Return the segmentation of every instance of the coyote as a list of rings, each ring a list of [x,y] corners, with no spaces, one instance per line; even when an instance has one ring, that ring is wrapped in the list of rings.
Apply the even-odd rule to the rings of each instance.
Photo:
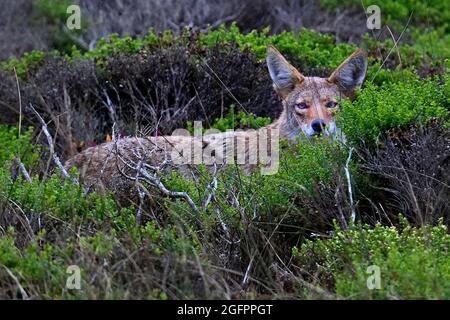
[[[149,137],[131,137],[117,139],[88,149],[68,160],[65,165],[67,170],[74,166],[79,169],[81,178],[85,185],[94,187],[98,190],[124,191],[128,189],[141,168],[146,168],[170,170],[175,169],[185,175],[190,175],[189,168],[202,162],[211,167],[218,163],[233,163],[234,157],[226,158],[230,153],[241,154],[242,166],[245,172],[249,172],[258,167],[273,165],[273,156],[277,151],[279,138],[295,141],[300,134],[310,137],[321,134],[331,136],[335,135],[337,131],[333,116],[339,109],[339,103],[342,98],[354,98],[355,89],[362,85],[367,70],[367,53],[359,48],[343,62],[328,78],[308,77],[303,75],[287,61],[277,49],[269,45],[266,60],[273,86],[280,98],[284,108],[279,118],[271,124],[255,131],[243,131],[211,134],[200,137],[180,135]],[[262,136],[269,140],[269,160],[252,157],[262,145],[254,142]],[[192,160],[191,155],[179,159],[178,154],[185,153],[186,149],[194,150],[194,158],[206,150],[210,156],[206,162]],[[231,160],[223,162],[224,158]]]

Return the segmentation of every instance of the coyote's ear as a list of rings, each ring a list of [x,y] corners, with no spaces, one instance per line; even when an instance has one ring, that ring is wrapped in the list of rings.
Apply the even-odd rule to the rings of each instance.
[[[281,98],[286,98],[290,92],[294,89],[295,86],[303,82],[304,76],[295,68],[283,57],[279,51],[272,46],[269,46],[267,50],[267,55],[266,59],[268,67],[269,72],[272,80],[274,84],[275,89]]]
[[[367,68],[367,53],[362,49],[358,49],[341,64],[332,74],[328,79],[328,81],[335,83],[345,92],[350,94],[354,92],[355,89],[361,87],[365,77]]]

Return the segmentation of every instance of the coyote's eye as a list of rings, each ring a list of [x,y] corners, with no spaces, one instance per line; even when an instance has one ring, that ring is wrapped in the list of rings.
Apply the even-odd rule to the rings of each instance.
[[[298,109],[303,110],[308,108],[308,105],[306,103],[302,102],[300,103],[298,103],[294,106]]]
[[[338,106],[338,103],[333,101],[330,101],[326,103],[326,107],[329,108],[334,108]]]

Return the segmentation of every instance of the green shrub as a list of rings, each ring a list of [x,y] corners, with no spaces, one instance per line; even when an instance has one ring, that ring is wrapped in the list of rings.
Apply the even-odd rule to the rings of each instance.
[[[258,117],[251,113],[248,114],[244,111],[235,112],[235,105],[231,105],[225,117],[217,118],[211,125],[210,129],[216,129],[222,132],[229,130],[240,129],[257,129],[269,125],[272,121],[271,117]],[[192,135],[194,132],[194,127],[192,121],[187,121],[187,129]]]
[[[235,43],[242,48],[248,48],[253,52],[261,59],[265,59],[268,44],[275,45],[281,52],[292,60],[300,70],[313,67],[322,67],[335,68],[349,55],[357,48],[352,44],[336,43],[335,39],[331,36],[321,34],[312,30],[304,29],[298,33],[291,31],[269,36],[268,29],[261,32],[253,31],[247,34],[242,34],[235,23],[229,29],[223,25],[216,30],[211,30],[200,35],[200,40],[203,45],[208,47],[212,47],[218,44],[230,44]]]
[[[450,299],[450,293],[450,237],[447,228],[442,223],[434,227],[428,226],[419,229],[408,226],[403,220],[404,228],[398,229],[377,224],[374,228],[366,225],[354,227],[346,231],[337,228],[331,239],[307,241],[299,248],[293,248],[293,254],[298,259],[300,268],[305,268],[305,273],[315,274],[321,279],[332,279],[336,293],[339,298],[362,299]],[[368,290],[367,279],[373,274],[367,271],[368,266],[376,266],[380,267],[381,285],[380,289]]]
[[[439,58],[444,57],[448,58],[450,55],[450,34],[446,33],[441,28],[428,32],[423,32],[423,30],[417,29],[413,30],[414,43],[413,47],[417,48],[421,52],[428,54],[433,58]]]
[[[234,24],[229,28],[224,25],[215,30],[210,30],[204,33],[200,33],[200,44],[204,47],[213,48],[219,45],[231,45],[236,44],[242,49],[249,49],[261,59],[265,58],[267,48],[269,44],[275,45],[278,49],[296,62],[300,63],[300,67],[310,68],[311,66],[335,68],[352,52],[356,49],[354,45],[339,43],[331,36],[321,34],[312,30],[304,29],[299,33],[293,32],[285,32],[275,35],[269,35],[267,30],[261,32],[255,31],[245,34],[241,33],[238,26]],[[175,42],[186,43],[197,41],[193,32],[185,29],[180,36],[174,36],[171,31],[167,31],[158,36],[151,28],[143,38],[127,36],[123,37],[113,34],[100,40],[94,49],[84,54],[85,57],[100,60],[119,54],[135,54],[141,51],[161,47],[167,47]],[[70,56],[84,56],[81,52],[75,49]]]
[[[297,63],[300,69],[315,67],[322,67],[335,68],[351,53],[355,50],[357,46],[341,43],[336,43],[335,39],[331,36],[321,34],[312,30],[304,29],[299,33],[293,32],[285,32],[275,35],[269,35],[267,30],[262,32],[253,31],[247,34],[242,34],[235,23],[229,29],[223,25],[216,30],[211,30],[200,34],[200,44],[204,47],[213,48],[219,45],[229,45],[236,44],[243,49],[250,49],[259,58],[264,60],[268,44],[273,44],[284,54],[293,59],[293,62]],[[100,63],[105,63],[106,58],[120,54],[136,54],[144,50],[151,50],[172,45],[176,42],[181,43],[188,43],[196,40],[194,32],[186,30],[179,36],[174,36],[169,30],[158,36],[151,28],[143,38],[126,36],[122,37],[116,34],[112,34],[105,38],[100,39],[93,50],[84,52],[73,46],[66,54],[66,59],[83,58],[94,59]],[[36,51],[31,55],[18,60],[14,58],[6,65],[20,65],[22,69],[29,70],[37,61],[41,61],[44,53]]]
[[[65,59],[69,62],[78,59],[94,59],[98,65],[106,68],[108,59],[120,55],[141,55],[145,58],[149,54],[162,48],[167,48],[177,43],[195,48],[194,44],[198,41],[203,48],[211,48],[236,45],[242,50],[248,49],[256,55],[258,59],[264,60],[268,44],[274,45],[295,65],[304,73],[314,75],[318,70],[322,73],[328,73],[335,68],[357,48],[354,44],[336,43],[334,37],[306,29],[298,33],[292,31],[271,35],[265,30],[261,32],[255,31],[245,34],[241,33],[237,25],[233,24],[228,28],[223,25],[216,29],[205,32],[198,35],[194,32],[186,29],[176,37],[170,30],[158,35],[151,29],[142,37],[119,36],[115,33],[99,40],[94,49],[86,52],[76,46],[72,46],[67,50],[63,50]],[[443,60],[449,55],[449,36],[441,29],[424,32],[418,29],[414,29],[413,36],[416,41],[412,44],[400,44],[399,48],[402,59],[401,70],[389,70],[393,67],[387,63],[383,64],[382,70],[378,70],[382,63],[381,59],[394,47],[392,40],[388,39],[382,42],[376,41],[367,35],[364,39],[362,46],[368,48],[370,53],[375,54],[370,59],[369,77],[377,73],[376,83],[382,83],[386,78],[396,82],[402,74],[404,69],[417,69],[432,65],[441,66]],[[1,64],[3,68],[10,71],[15,67],[20,77],[24,79],[29,72],[39,66],[48,53],[34,51],[19,58],[13,58]],[[397,53],[395,49],[390,55],[390,59],[396,59]],[[62,55],[54,50],[50,55],[55,56]],[[193,50],[193,56],[200,56],[200,52]],[[379,51],[383,52],[383,57],[378,56]]]
[[[10,229],[7,235],[0,236],[0,264],[10,272],[14,277],[16,277],[24,290],[29,293],[34,291],[36,287],[43,286],[48,289],[40,298],[46,298],[57,297],[65,285],[67,264],[62,257],[56,258],[55,254],[55,250],[51,244],[47,244],[41,247],[39,243],[42,239],[44,232],[42,231],[36,238],[23,248],[17,247],[14,240],[15,231]],[[9,281],[8,277],[2,277],[3,269],[0,275],[1,283]]]
[[[36,69],[42,62],[47,54],[41,51],[34,50],[34,51],[24,53],[23,57],[16,58],[18,57],[13,57],[6,61],[1,63],[1,67],[6,70],[12,73],[15,69],[17,76],[21,79],[25,79],[29,72]]]
[[[38,153],[39,149],[38,147],[31,145],[30,140],[34,129],[30,128],[27,131],[23,132],[19,135],[18,128],[10,126],[2,125],[0,123],[0,163],[4,163],[9,164],[17,155],[23,163],[27,166],[35,165],[39,157]]]
[[[11,199],[15,200],[25,209],[40,213],[53,213],[57,218],[70,219],[79,219],[88,218],[102,220],[113,217],[118,214],[114,199],[110,196],[103,196],[92,193],[85,196],[83,188],[81,186],[73,184],[69,179],[62,181],[58,175],[55,175],[43,183],[36,177],[32,183],[27,183],[17,182],[11,185],[9,189]]]
[[[354,102],[344,101],[342,105],[342,110],[339,114],[339,123],[345,134],[351,141],[357,144],[363,143],[368,144],[374,143],[387,129],[406,126],[413,123],[424,124],[432,118],[448,120],[448,101],[450,94],[447,88],[449,79],[448,75],[444,80],[444,84],[439,78],[425,80],[413,79],[409,79],[396,83],[384,83],[381,87],[368,83],[364,89],[360,91],[357,98]]]
[[[443,73],[441,69],[445,68],[445,61],[450,55],[450,37],[442,28],[431,30],[425,30],[417,28],[412,28],[410,33],[413,40],[411,43],[405,43],[394,45],[393,39],[389,38],[383,41],[378,41],[367,34],[362,38],[363,46],[375,57],[370,57],[372,67],[377,63],[376,70],[377,72],[381,65],[384,61],[382,72],[397,73],[410,70],[417,72],[424,76],[432,75],[435,73]],[[369,66],[369,79],[372,79],[371,71]],[[399,79],[390,79],[393,80],[401,80]]]
[[[154,221],[143,222],[140,226],[136,222],[136,210],[134,206],[119,208],[111,194],[87,193],[81,185],[74,184],[71,179],[62,180],[58,173],[44,180],[37,175],[32,177],[32,182],[28,182],[19,176],[14,178],[11,173],[12,160],[17,153],[18,146],[27,156],[21,157],[27,165],[32,165],[38,156],[30,142],[31,129],[19,137],[16,128],[4,126],[0,127],[0,159],[3,165],[0,169],[0,208],[2,212],[2,227],[0,231],[0,264],[5,268],[0,268],[0,297],[22,298],[20,291],[10,291],[11,274],[15,277],[29,297],[38,297],[42,299],[107,297],[126,298],[128,294],[123,284],[113,289],[109,288],[112,280],[116,285],[121,283],[121,277],[108,269],[104,271],[108,276],[108,290],[95,296],[96,288],[88,280],[96,278],[99,271],[97,263],[102,261],[110,265],[120,265],[138,250],[145,252],[148,260],[141,261],[145,268],[158,268],[158,261],[164,255],[174,260],[189,257],[200,252],[199,240],[195,232],[190,233],[189,227],[177,223],[161,225]],[[68,275],[66,271],[67,267],[74,264],[82,268],[82,290],[67,290],[65,286]],[[146,292],[149,297],[167,298],[167,293],[160,291],[154,283],[155,296]],[[70,174],[77,175],[75,170]]]
[[[316,191],[315,187],[319,185],[330,185],[342,168],[347,156],[347,150],[341,148],[337,142],[332,142],[325,140],[318,139],[312,142],[307,140],[301,141],[295,146],[287,147],[281,152],[279,170],[275,175],[268,175],[260,176],[258,173],[258,180],[254,181],[254,185],[259,185],[258,190],[260,203],[274,206],[289,206],[295,196],[300,197],[312,195]]]
[[[60,24],[65,22],[67,18],[67,14],[66,12],[68,7],[72,4],[70,0],[37,0],[34,5],[36,10],[41,14],[47,17],[51,22],[56,24]]]

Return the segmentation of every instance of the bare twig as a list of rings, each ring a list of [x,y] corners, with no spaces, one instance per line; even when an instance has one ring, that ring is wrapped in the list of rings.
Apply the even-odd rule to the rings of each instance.
[[[373,82],[375,78],[383,67],[389,57],[395,48],[397,48],[397,45],[403,36],[404,33],[407,29],[410,23],[413,13],[412,11],[411,13],[408,20],[406,25],[399,36],[397,40],[396,41],[394,37],[393,39],[394,45],[390,50],[377,71],[374,75],[371,80],[371,82]]]
[[[244,290],[247,288],[250,278],[250,273],[253,263],[254,259],[254,255],[252,255],[251,259],[246,269],[246,271],[244,275],[244,277],[242,281],[241,285]]]
[[[76,153],[76,148],[74,148],[73,140],[74,142],[72,131],[72,114],[71,110],[73,110],[71,107],[71,101],[70,96],[68,93],[67,88],[65,84],[63,84],[64,103],[64,107],[65,111],[64,113],[66,117],[67,129],[64,135],[66,139],[69,143],[70,149],[70,155],[72,155]]]
[[[175,198],[181,198],[185,200],[190,206],[194,211],[195,213],[199,213],[200,212],[196,205],[192,199],[188,194],[187,192],[181,192],[168,190],[162,182],[157,178],[148,173],[148,171],[141,168],[140,172],[145,179],[154,186],[158,188],[158,190],[164,194],[164,195]]]
[[[345,166],[345,172],[347,180],[348,186],[348,190],[350,202],[351,212],[351,218],[350,220],[351,224],[354,224],[356,218],[356,214],[354,206],[353,194],[352,190],[351,177],[349,166],[352,154],[354,148],[352,146],[349,151],[349,153]]]
[[[32,181],[32,180],[28,172],[18,156],[16,156],[15,159],[15,161],[19,167],[20,170],[22,174],[26,180],[27,182],[31,183]]]
[[[231,238],[230,231],[229,233],[229,228],[222,218],[221,209],[217,200],[215,193],[217,190],[218,185],[217,172],[217,164],[214,164],[213,180],[207,188],[207,190],[211,190],[205,200],[202,206],[204,212],[207,208],[211,201],[214,201],[216,205],[216,214],[218,218],[222,228],[225,234],[227,242],[231,244],[233,241]]]
[[[103,94],[106,99],[106,101],[102,101],[105,107],[108,109],[109,113],[110,116],[113,123],[113,134],[112,132],[113,138],[115,134],[114,130],[116,126],[117,122],[117,118],[115,108],[106,90],[103,90]]]
[[[24,300],[28,300],[29,299],[28,295],[24,289],[21,285],[20,282],[16,276],[12,273],[10,269],[3,265],[3,266],[10,277],[13,279],[17,286],[22,296],[23,301]]]
[[[139,203],[136,215],[136,224],[139,225],[141,224],[142,208],[144,204],[145,194],[145,192],[141,190],[140,184],[139,181],[139,173],[142,167],[142,161],[139,161],[138,165],[137,166],[138,170],[136,172],[135,181],[135,185],[138,195],[139,199]]]
[[[50,153],[54,163],[60,169],[61,173],[64,178],[69,178],[69,175],[67,171],[64,167],[59,157],[56,153],[54,149],[54,144],[53,139],[50,133],[49,132],[47,125],[43,119],[30,102],[29,108],[30,107],[37,117],[40,123],[41,123],[42,129],[47,139],[48,144],[50,149]],[[73,179],[74,184],[78,184],[78,181],[75,179]]]
[[[386,27],[390,34],[393,40],[395,49],[396,49],[399,60],[399,64],[401,67],[402,63],[399,47],[398,49],[398,42],[395,41],[395,39],[394,35],[389,27],[390,26],[386,26]]]
[[[218,183],[217,178],[217,166],[215,163],[214,166],[213,180],[209,186],[208,184],[207,190],[211,190],[211,191],[206,198],[202,206],[203,210],[205,211],[207,208],[212,199],[215,197],[215,191],[216,193]]]
[[[339,218],[342,226],[344,230],[348,229],[348,226],[345,217],[344,213],[340,205],[337,206],[337,207],[339,214]],[[335,192],[334,197],[335,195],[336,202],[338,202],[340,190],[340,188],[341,187],[337,186]]]
[[[28,236],[31,242],[34,238],[34,232],[32,226],[31,228],[31,223],[27,215],[24,211],[20,205],[13,200],[12,199],[8,199],[9,202],[21,213],[16,216],[21,223],[27,233]]]
[[[148,172],[147,168],[155,169],[159,170],[159,168],[142,163],[140,166],[137,166],[128,162],[128,161],[119,155],[118,154],[119,159],[129,168],[137,172],[135,177],[131,177],[123,172],[121,173],[127,178],[133,180],[139,179],[144,181],[157,188],[163,195],[168,196],[174,198],[180,198],[185,200],[193,210],[197,214],[201,213],[200,212],[197,206],[190,196],[185,192],[172,191],[166,188],[166,186],[162,183],[160,179],[153,175]],[[138,160],[143,162],[143,159]]]
[[[18,133],[19,139],[21,134],[22,116],[22,103],[20,87],[18,76],[16,70],[15,66],[14,68],[14,72],[16,81],[16,85],[18,94],[19,108],[19,116]],[[20,147],[20,144],[19,145]]]
[[[229,94],[239,105],[245,112],[245,113],[249,114],[249,113],[246,109],[235,96],[228,87],[221,79],[217,74],[209,65],[205,59],[203,59],[203,62],[213,74],[214,76],[217,80],[226,90]]]

